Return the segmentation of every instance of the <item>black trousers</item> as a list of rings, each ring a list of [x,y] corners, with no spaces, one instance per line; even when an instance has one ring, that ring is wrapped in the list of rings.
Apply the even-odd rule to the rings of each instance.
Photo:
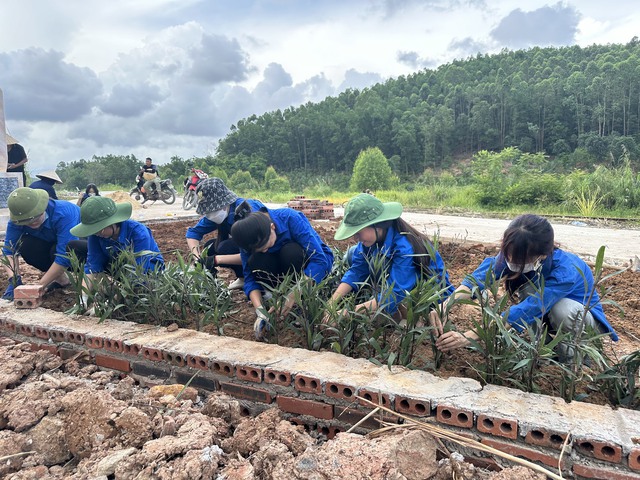
[[[290,242],[282,247],[278,252],[270,253],[265,253],[257,252],[251,255],[248,260],[248,266],[255,276],[257,281],[264,283],[273,287],[277,285],[282,277],[288,273],[295,272],[302,272],[306,262],[304,249],[298,243]]]
[[[210,262],[205,260],[205,264],[210,271],[215,274],[215,269],[213,266],[213,255],[233,255],[241,253],[239,247],[231,238],[221,241],[217,248],[215,245],[216,239],[211,239],[204,244],[202,250],[207,250],[207,259],[211,258]],[[244,278],[244,275],[242,265],[235,265],[220,263],[216,267],[228,268],[234,271],[237,278]]]
[[[52,265],[56,258],[56,250],[57,244],[54,242],[49,242],[31,235],[22,235],[18,243],[18,252],[26,263],[45,273]],[[81,262],[85,262],[87,257],[87,240],[75,240],[68,243],[67,248],[67,252],[73,249]],[[75,249],[71,244],[77,243]]]

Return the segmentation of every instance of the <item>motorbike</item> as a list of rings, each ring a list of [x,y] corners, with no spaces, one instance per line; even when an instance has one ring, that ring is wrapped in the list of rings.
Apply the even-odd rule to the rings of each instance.
[[[198,202],[198,198],[196,191],[198,184],[204,179],[208,178],[208,174],[201,170],[192,167],[191,172],[193,174],[184,181],[184,186],[183,209],[188,210],[197,206]]]
[[[176,199],[176,192],[170,179],[160,180],[160,191],[152,188],[152,192],[142,192],[138,186],[142,180],[139,174],[136,178],[136,186],[129,193],[130,196],[137,201],[141,201],[142,204],[148,201],[155,201],[160,200],[167,204],[173,204]]]

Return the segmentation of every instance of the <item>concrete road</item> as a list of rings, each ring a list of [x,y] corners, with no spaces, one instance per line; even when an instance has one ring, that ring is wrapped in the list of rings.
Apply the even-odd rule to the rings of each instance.
[[[556,240],[563,248],[576,253],[588,260],[593,260],[600,246],[606,246],[605,258],[607,263],[613,265],[622,265],[631,261],[636,257],[640,257],[640,230],[633,229],[602,228],[588,225],[580,226],[559,223],[552,221],[554,227]],[[499,242],[510,220],[461,216],[450,216],[416,212],[405,212],[402,217],[420,231],[430,236],[438,234],[441,239],[472,243],[481,242]],[[154,220],[165,221],[180,219],[193,219],[194,223],[199,218],[194,209],[186,211],[182,209],[182,198],[178,197],[173,205],[167,205],[161,202],[134,209],[132,218],[142,222]],[[287,206],[283,204],[267,204],[271,209]],[[342,217],[343,208],[336,208],[336,217]],[[4,229],[0,224],[1,234],[4,234]]]

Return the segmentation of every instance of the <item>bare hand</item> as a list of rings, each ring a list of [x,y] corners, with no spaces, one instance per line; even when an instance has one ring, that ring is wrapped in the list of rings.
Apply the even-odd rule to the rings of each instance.
[[[440,337],[444,332],[443,324],[440,313],[436,310],[432,310],[429,315],[429,320],[431,327],[433,327],[435,337]]]
[[[283,318],[287,316],[291,309],[295,304],[295,295],[292,291],[287,297],[287,299],[284,304],[280,309],[279,314],[279,316]],[[275,312],[276,311],[275,307],[271,307],[269,310],[270,314]]]
[[[436,347],[441,351],[446,352],[460,348],[468,346],[470,343],[469,339],[463,334],[459,332],[455,331],[450,331],[443,334],[437,339],[436,343]]]

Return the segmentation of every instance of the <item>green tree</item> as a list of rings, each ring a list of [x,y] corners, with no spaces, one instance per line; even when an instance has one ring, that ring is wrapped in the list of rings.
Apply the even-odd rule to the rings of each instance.
[[[381,190],[390,188],[394,181],[395,177],[390,167],[387,159],[378,147],[365,149],[358,155],[353,168],[353,172],[350,185],[353,190]]]

